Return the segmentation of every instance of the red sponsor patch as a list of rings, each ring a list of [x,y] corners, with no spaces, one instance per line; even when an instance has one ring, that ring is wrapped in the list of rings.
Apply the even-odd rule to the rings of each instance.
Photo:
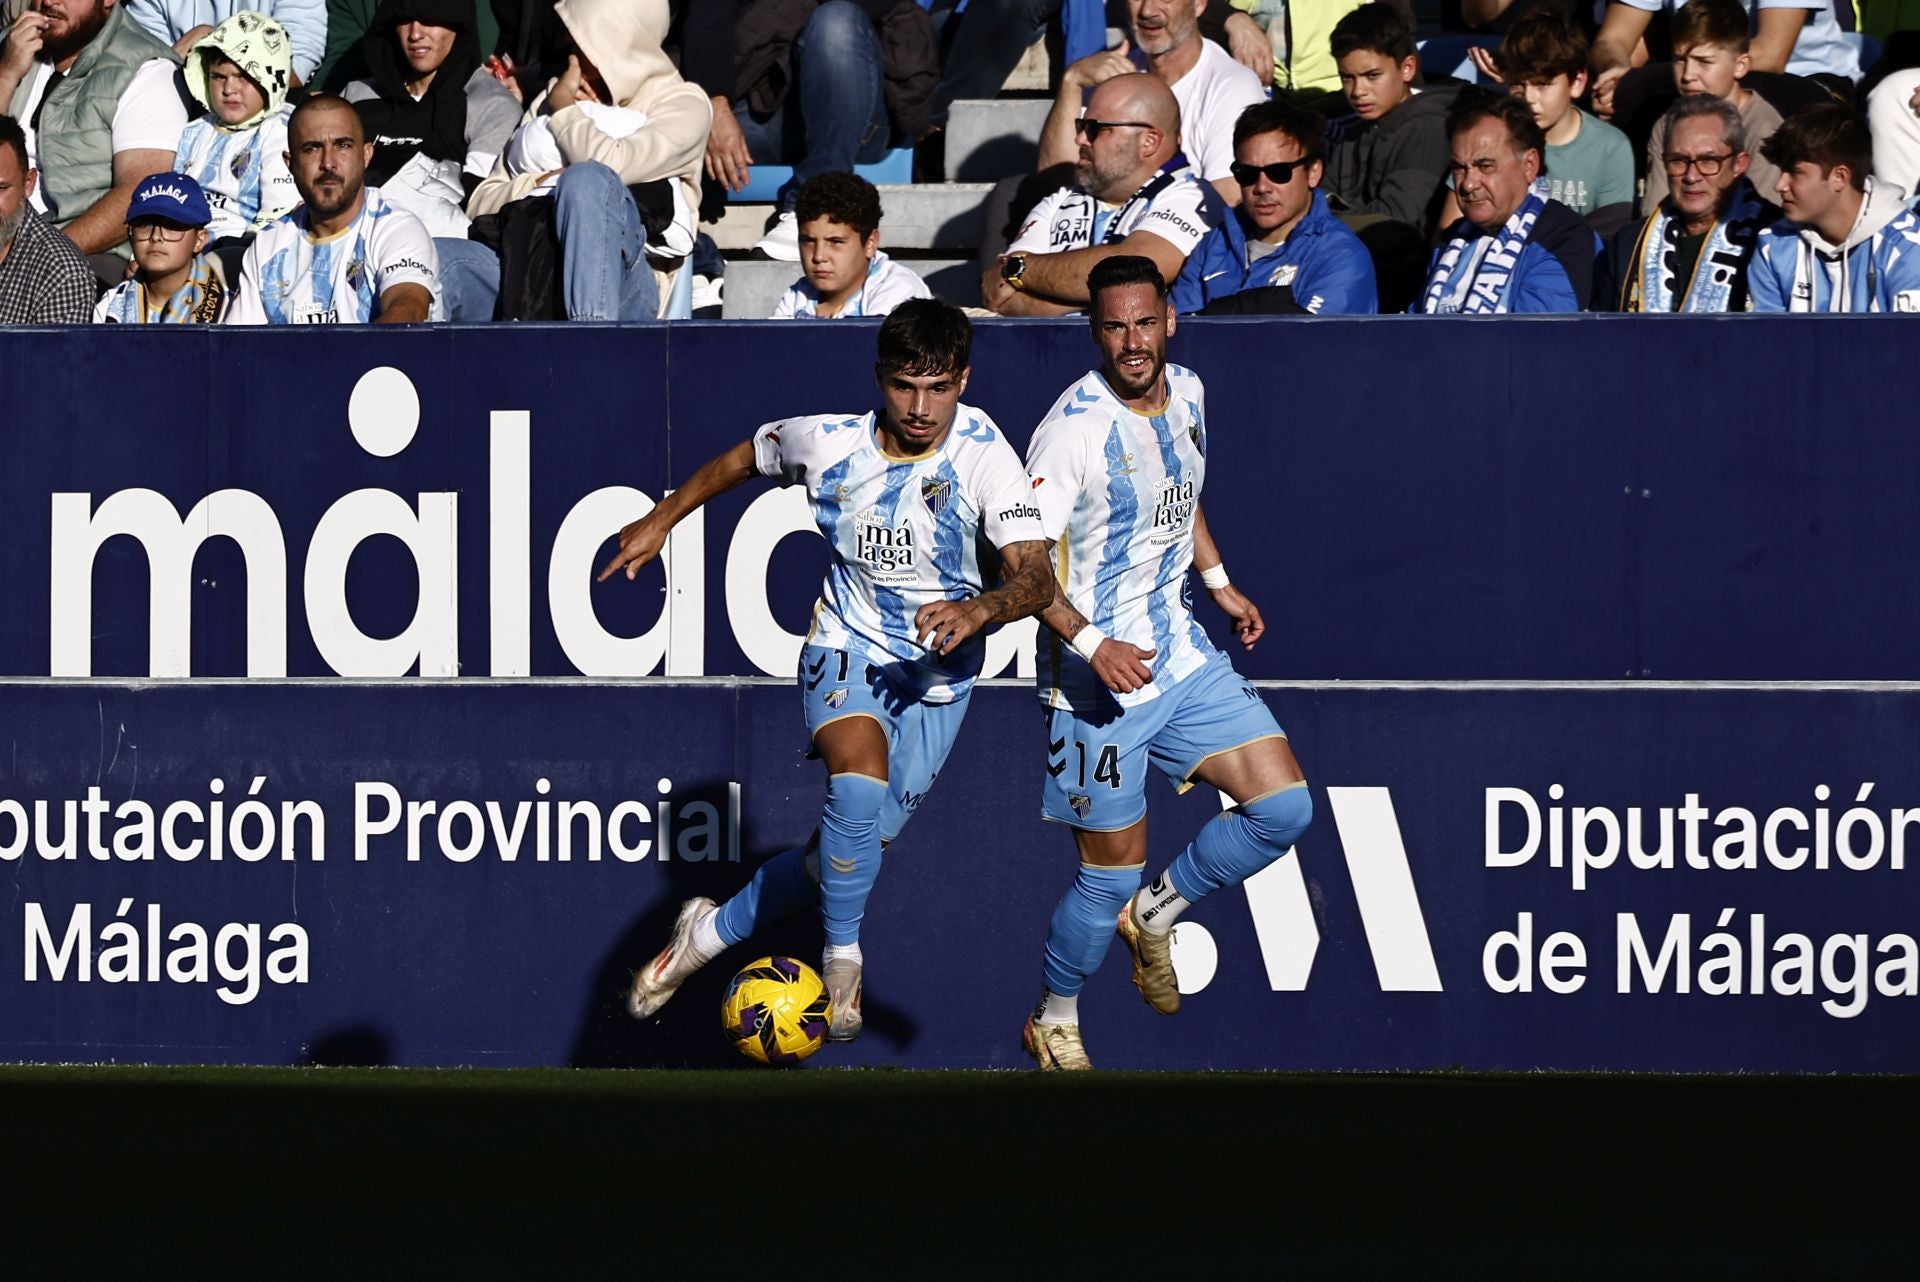
[[[1031,480],[1030,488],[1035,489],[1039,488],[1044,483],[1045,477],[1036,477]]]

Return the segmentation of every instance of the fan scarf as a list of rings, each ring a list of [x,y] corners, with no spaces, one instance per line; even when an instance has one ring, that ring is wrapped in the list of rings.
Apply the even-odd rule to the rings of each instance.
[[[1473,265],[1468,287],[1457,305],[1448,301],[1456,292],[1453,279],[1462,259],[1483,236],[1462,236],[1451,239],[1441,254],[1422,299],[1421,311],[1429,314],[1457,311],[1464,314],[1497,314],[1509,311],[1507,296],[1513,280],[1513,270],[1532,235],[1534,225],[1546,204],[1539,195],[1531,191]]]
[[[1706,314],[1748,310],[1746,272],[1759,234],[1778,213],[1760,199],[1750,183],[1743,179],[1734,188],[1726,214],[1716,222],[1697,259],[1692,279],[1679,288],[1679,312]],[[1673,313],[1677,286],[1674,274],[1677,244],[1684,232],[1681,220],[1670,213],[1664,201],[1644,223],[1634,247],[1630,274],[1621,302],[1623,312]]]

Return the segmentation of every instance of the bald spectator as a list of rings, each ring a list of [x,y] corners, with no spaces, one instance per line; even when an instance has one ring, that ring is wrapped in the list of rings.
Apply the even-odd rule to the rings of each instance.
[[[187,108],[174,84],[180,58],[140,27],[112,0],[40,0],[38,11],[23,13],[8,30],[0,57],[0,108],[23,125],[30,164],[41,174],[32,203],[84,253],[93,257],[94,270],[105,283],[123,278],[131,254],[125,238],[125,218],[134,189],[145,177],[172,169],[176,144],[188,121]]]
[[[29,207],[37,176],[29,166],[23,130],[12,118],[0,115],[0,325],[84,323],[91,315],[96,288],[92,271],[72,243],[51,228]]]
[[[983,274],[983,298],[990,309],[1002,315],[1048,316],[1076,312],[1088,303],[1087,275],[1095,264],[1117,254],[1150,258],[1170,285],[1179,276],[1186,259],[1226,212],[1210,186],[1201,182],[1178,148],[1181,115],[1171,92],[1158,77],[1136,73],[1105,79],[1074,126],[1079,141],[1075,183],[1043,198],[1028,216],[1005,255]]]
[[[1534,185],[1545,172],[1545,136],[1527,106],[1517,98],[1477,94],[1462,99],[1448,120],[1453,184],[1463,215],[1448,231],[1434,257],[1425,291],[1412,310],[1430,314],[1566,313],[1584,311],[1591,296],[1598,239],[1586,222],[1565,205],[1539,195]]]
[[[1075,125],[1089,91],[1118,76],[1143,71],[1161,80],[1172,92],[1185,133],[1176,142],[1200,178],[1213,185],[1221,198],[1231,205],[1241,200],[1241,189],[1231,176],[1234,125],[1245,108],[1268,97],[1262,79],[1200,33],[1198,16],[1209,0],[1128,0],[1131,38],[1113,49],[1081,59],[1065,69],[1041,138],[1038,169],[1073,162],[1077,155]]]

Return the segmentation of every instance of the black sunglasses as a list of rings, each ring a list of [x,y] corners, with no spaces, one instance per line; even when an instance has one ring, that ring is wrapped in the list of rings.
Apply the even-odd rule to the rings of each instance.
[[[1107,121],[1081,116],[1076,119],[1075,126],[1077,133],[1083,132],[1090,143],[1095,141],[1103,130],[1119,128],[1152,128],[1156,127],[1146,122]]]
[[[1305,171],[1313,162],[1313,157],[1299,160],[1273,163],[1263,166],[1235,162],[1230,167],[1231,176],[1240,186],[1253,187],[1263,173],[1275,185],[1284,185],[1291,181],[1295,170]]]

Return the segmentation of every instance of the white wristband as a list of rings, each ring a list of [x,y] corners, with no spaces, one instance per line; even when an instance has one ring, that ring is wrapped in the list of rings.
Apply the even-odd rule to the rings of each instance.
[[[1076,634],[1071,643],[1072,648],[1086,661],[1091,662],[1095,652],[1101,643],[1107,640],[1107,636],[1096,626],[1089,623]]]
[[[1230,586],[1230,580],[1223,564],[1219,564],[1200,571],[1200,577],[1203,584],[1208,590],[1217,590]]]

